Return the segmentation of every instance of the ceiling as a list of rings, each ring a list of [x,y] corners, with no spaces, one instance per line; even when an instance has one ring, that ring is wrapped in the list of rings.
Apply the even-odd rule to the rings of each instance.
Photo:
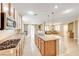
[[[52,23],[64,23],[70,21],[74,20],[72,19],[74,18],[78,16],[79,16],[79,4],[77,3],[14,3],[14,5],[17,11],[23,16],[23,20],[25,24],[38,24],[46,22],[49,23],[47,22]],[[34,13],[34,15],[30,15],[29,16],[28,11],[33,11]],[[55,8],[56,5],[58,8]]]

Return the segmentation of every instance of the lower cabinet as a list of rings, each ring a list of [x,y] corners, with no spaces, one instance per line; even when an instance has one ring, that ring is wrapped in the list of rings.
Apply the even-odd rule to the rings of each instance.
[[[39,37],[39,38],[35,40],[36,44],[36,45],[38,48],[42,56],[56,56],[58,51],[56,50],[58,50],[57,46],[57,42],[59,41],[55,40],[51,40],[45,41]]]
[[[12,49],[16,51],[15,57],[16,56],[22,56],[23,55],[24,45],[24,39],[21,39],[17,46],[16,47],[16,48]]]
[[[45,49],[44,51],[45,45],[44,47],[44,42],[41,38],[40,40],[40,51],[43,56],[45,55],[45,51],[44,53]]]
[[[38,37],[35,41],[36,46],[39,48],[39,39]]]
[[[53,40],[48,40],[50,41],[46,41],[45,44],[45,55],[48,56],[56,56],[56,40],[51,41]]]

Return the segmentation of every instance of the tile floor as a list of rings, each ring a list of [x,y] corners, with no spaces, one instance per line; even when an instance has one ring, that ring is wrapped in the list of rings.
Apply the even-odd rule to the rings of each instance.
[[[25,42],[24,51],[23,57],[24,56],[41,56],[40,52],[39,51],[34,42],[34,39],[31,38],[29,34],[26,38]]]
[[[59,46],[59,48],[60,46],[59,53],[60,51],[59,56],[79,56],[79,44],[77,44],[77,40],[64,38],[59,41],[60,42]],[[39,51],[34,42],[34,38],[31,37],[31,35],[28,35],[26,38],[24,50],[24,52],[23,56],[41,56],[41,55]]]
[[[64,43],[59,45],[60,47],[60,53],[61,51],[60,56],[62,55],[63,56],[79,56],[79,45],[76,39],[69,39],[65,38],[63,41],[62,39],[60,43]],[[61,46],[62,46],[62,47],[61,48]]]

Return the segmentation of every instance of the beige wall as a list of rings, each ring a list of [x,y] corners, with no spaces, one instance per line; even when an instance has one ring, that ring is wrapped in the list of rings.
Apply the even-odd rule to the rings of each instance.
[[[78,18],[78,42],[79,40],[79,16]]]
[[[60,35],[63,36],[64,36],[64,25],[60,25]]]

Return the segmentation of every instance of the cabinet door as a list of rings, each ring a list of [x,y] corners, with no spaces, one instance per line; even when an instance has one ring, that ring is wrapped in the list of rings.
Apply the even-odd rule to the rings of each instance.
[[[35,39],[35,43],[37,46],[37,39]]]
[[[44,56],[44,47],[45,49],[44,44],[44,42],[41,38],[40,43],[40,51],[43,56]]]
[[[39,50],[41,50],[41,38],[39,38],[39,44],[38,42],[39,46]]]
[[[45,55],[48,56],[56,56],[56,40],[52,40],[48,41],[45,41]]]
[[[35,43],[37,47],[37,39],[35,39]]]
[[[39,39],[38,37],[35,41],[37,47],[39,47]]]

